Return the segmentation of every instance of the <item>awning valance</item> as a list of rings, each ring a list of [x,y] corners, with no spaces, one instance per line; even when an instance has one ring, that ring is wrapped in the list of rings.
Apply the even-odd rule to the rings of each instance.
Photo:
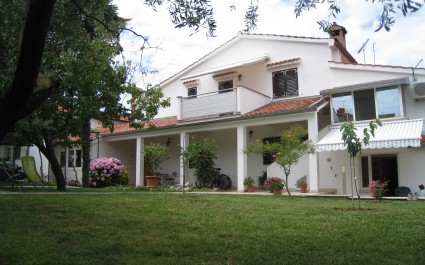
[[[398,121],[382,122],[382,126],[378,127],[375,132],[375,136],[370,138],[368,145],[363,147],[365,149],[399,148],[412,147],[421,147],[421,138],[423,123],[423,119],[413,119],[411,120],[402,120]],[[316,152],[325,151],[329,151],[342,150],[346,149],[342,140],[342,133],[340,130],[340,126],[332,126],[330,132],[316,144]],[[368,128],[370,124],[367,123],[355,125],[357,137],[363,138],[363,132],[364,128]]]

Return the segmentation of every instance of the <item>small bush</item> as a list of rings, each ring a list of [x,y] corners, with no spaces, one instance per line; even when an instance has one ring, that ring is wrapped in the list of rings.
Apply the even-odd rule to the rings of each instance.
[[[105,187],[119,185],[128,184],[128,174],[126,169],[121,162],[121,161],[113,157],[109,158],[105,157],[101,157],[91,161],[90,166],[90,174],[89,183],[90,187],[98,187],[96,188]]]

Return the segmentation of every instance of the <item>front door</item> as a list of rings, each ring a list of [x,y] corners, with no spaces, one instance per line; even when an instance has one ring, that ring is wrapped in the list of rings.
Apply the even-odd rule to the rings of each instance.
[[[384,180],[388,181],[388,190],[385,195],[388,196],[395,196],[395,190],[398,186],[398,177],[397,156],[395,155],[371,155],[372,173],[372,180],[379,180],[383,181]]]

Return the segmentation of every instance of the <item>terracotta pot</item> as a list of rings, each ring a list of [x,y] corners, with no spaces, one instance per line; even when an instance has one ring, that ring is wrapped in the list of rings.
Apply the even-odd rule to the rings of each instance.
[[[157,187],[159,184],[159,177],[157,176],[146,176],[147,186],[148,187]]]
[[[302,193],[307,193],[307,186],[301,186],[300,191]]]
[[[273,195],[282,195],[282,190],[284,189],[273,189]]]
[[[252,185],[247,185],[247,192],[254,192],[254,186]]]

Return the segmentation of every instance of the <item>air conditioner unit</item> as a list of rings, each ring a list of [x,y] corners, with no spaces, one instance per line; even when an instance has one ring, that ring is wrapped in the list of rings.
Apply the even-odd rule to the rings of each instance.
[[[417,82],[412,84],[413,90],[413,98],[416,99],[425,99],[425,82]]]

